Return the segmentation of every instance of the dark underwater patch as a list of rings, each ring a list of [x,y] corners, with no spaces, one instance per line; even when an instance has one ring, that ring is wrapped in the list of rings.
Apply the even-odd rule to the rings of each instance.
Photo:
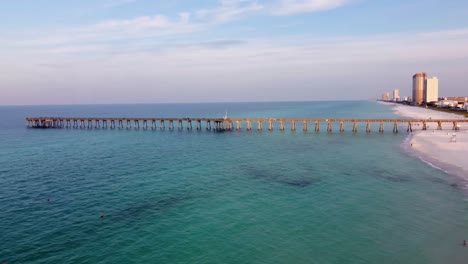
[[[112,212],[108,216],[117,221],[124,220],[136,220],[140,218],[148,217],[150,215],[160,215],[194,198],[195,197],[189,196],[176,196],[174,197],[169,197],[158,200],[153,200],[143,201],[138,204],[131,204],[119,210]]]
[[[304,179],[306,178],[295,179],[289,178],[285,175],[275,172],[250,167],[246,169],[247,173],[255,179],[259,179],[274,183],[277,183],[289,186],[300,188],[304,188],[309,186],[319,181],[319,179]]]
[[[454,188],[458,189],[459,187],[457,183],[452,183],[449,181],[444,179],[432,177],[430,178],[427,179],[427,180],[433,183],[445,185],[450,186]]]
[[[303,188],[308,186],[312,184],[313,182],[314,181],[304,180],[278,180],[277,182],[292,186],[297,187]]]
[[[428,178],[427,180],[434,183],[446,185],[450,185],[451,184],[447,181],[443,179],[432,177]]]
[[[384,179],[391,182],[400,183],[411,182],[412,180],[410,176],[406,175],[396,174],[392,174],[389,171],[381,169],[370,169],[370,172],[372,176]]]
[[[389,181],[394,182],[401,183],[406,182],[410,182],[411,180],[406,176],[383,176],[380,178],[382,178]]]

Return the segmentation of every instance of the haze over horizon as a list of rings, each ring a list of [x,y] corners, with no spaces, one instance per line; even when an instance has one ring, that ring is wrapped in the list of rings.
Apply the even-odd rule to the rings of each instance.
[[[0,13],[0,105],[59,104],[98,104],[131,103],[267,101],[354,100],[377,98],[384,92],[399,89],[402,97],[411,95],[411,78],[414,73],[423,71],[440,79],[439,96],[467,96],[468,38],[468,1],[455,0],[448,3],[439,0],[385,1],[355,0],[206,0],[199,1],[125,0],[85,0],[74,2],[59,1],[6,0],[2,2]]]

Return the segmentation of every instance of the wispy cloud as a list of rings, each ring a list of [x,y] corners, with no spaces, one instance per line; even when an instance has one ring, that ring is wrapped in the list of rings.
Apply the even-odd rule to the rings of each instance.
[[[69,45],[75,50],[78,45],[88,46],[119,41],[134,41],[140,39],[158,38],[158,42],[164,37],[187,35],[241,19],[254,15],[290,15],[303,12],[315,12],[338,7],[347,3],[352,0],[276,0],[272,1],[260,0],[219,0],[217,6],[188,12],[181,12],[175,16],[159,14],[139,16],[128,19],[113,19],[96,22],[92,25],[83,25],[70,28],[56,29],[52,31],[40,32],[14,39],[5,39],[5,41],[18,44],[18,46],[31,47],[35,46],[40,49],[53,47],[65,51]],[[107,2],[108,5],[119,5],[133,3],[137,0],[116,0]],[[41,37],[33,37],[37,35]]]
[[[196,18],[204,20],[210,23],[216,23],[216,24],[229,22],[252,13],[258,12],[264,9],[264,6],[255,2],[251,0],[220,0],[220,6],[210,9],[204,9],[196,11]]]
[[[350,0],[281,0],[275,5],[274,5],[271,11],[273,15],[278,15],[282,16],[291,15],[302,13],[306,13],[317,12],[326,10],[333,9],[343,6],[350,3]]]
[[[166,16],[157,15],[155,16],[143,16],[132,19],[120,20],[112,20],[101,22],[96,25],[96,28],[102,30],[132,30],[132,31],[148,29],[162,29],[167,28],[175,24],[169,20]]]

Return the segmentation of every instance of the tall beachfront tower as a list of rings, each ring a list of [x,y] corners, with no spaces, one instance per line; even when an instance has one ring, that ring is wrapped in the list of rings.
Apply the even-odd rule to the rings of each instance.
[[[426,79],[425,82],[424,99],[425,103],[433,102],[437,102],[438,100],[438,78],[436,77],[431,77],[433,78]]]
[[[427,77],[427,73],[426,72],[422,72],[420,73],[416,73],[413,77],[413,92],[412,90],[413,105],[419,105],[423,103],[424,101],[424,93],[425,81]]]
[[[400,99],[399,91],[400,90],[397,89],[393,90],[393,101],[397,102],[401,100]]]

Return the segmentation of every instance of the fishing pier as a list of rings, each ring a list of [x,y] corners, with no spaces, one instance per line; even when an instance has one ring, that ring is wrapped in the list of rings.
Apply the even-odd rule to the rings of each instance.
[[[283,131],[287,128],[293,131],[300,129],[305,132],[310,131],[320,132],[322,130],[332,133],[334,129],[344,133],[346,127],[356,134],[360,128],[369,134],[374,129],[379,132],[383,133],[386,127],[391,129],[393,133],[398,133],[401,129],[411,132],[415,129],[426,130],[430,129],[437,130],[442,130],[443,124],[448,124],[452,130],[459,130],[459,123],[468,123],[468,119],[353,119],[319,119],[297,118],[113,118],[95,117],[91,118],[69,117],[33,117],[31,118],[26,118],[26,127],[33,128],[49,129],[53,128],[60,129],[66,128],[71,129],[148,129],[191,130],[195,129],[199,131],[205,129],[209,131],[241,131],[244,127],[247,132],[255,129],[259,131],[265,130],[265,125],[270,132],[276,129]]]

